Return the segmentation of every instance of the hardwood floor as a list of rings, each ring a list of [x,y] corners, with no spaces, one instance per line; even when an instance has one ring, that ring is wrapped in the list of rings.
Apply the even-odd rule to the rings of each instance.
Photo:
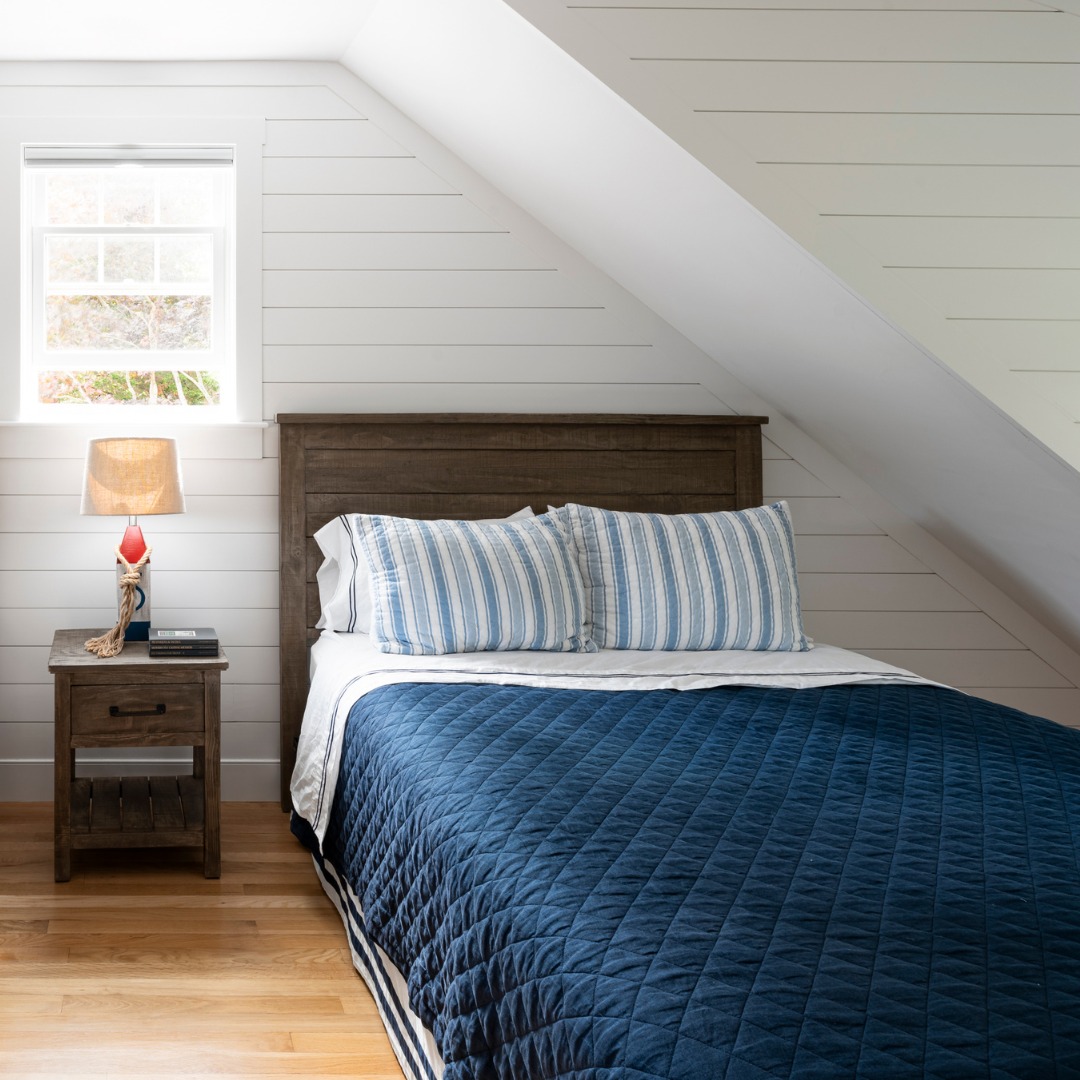
[[[346,1077],[401,1080],[401,1074],[367,988],[352,967],[340,918],[318,884],[309,856],[289,833],[287,816],[274,804],[230,803],[222,806],[222,875],[218,881],[203,878],[200,851],[75,852],[71,882],[53,882],[52,804],[0,804],[0,1077],[104,1080],[116,1077],[167,1080],[176,1077]]]

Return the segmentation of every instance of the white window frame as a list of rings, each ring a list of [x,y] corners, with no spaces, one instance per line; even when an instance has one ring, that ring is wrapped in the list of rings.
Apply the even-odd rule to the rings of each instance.
[[[0,119],[0,411],[0,426],[16,424],[22,427],[63,425],[72,428],[95,428],[106,420],[109,432],[153,426],[158,430],[203,425],[217,428],[229,424],[262,429],[262,153],[266,124],[261,117],[204,118],[108,116],[63,118],[33,117]],[[30,297],[27,293],[30,240],[23,228],[24,198],[23,146],[42,145],[222,145],[235,147],[234,295],[231,355],[235,390],[228,406],[137,410],[125,405],[119,418],[108,405],[32,406],[22,391],[34,370],[31,365]]]
[[[29,235],[24,294],[30,306],[25,316],[30,330],[30,347],[24,354],[22,415],[34,415],[40,408],[43,419],[56,409],[80,415],[89,407],[98,413],[120,416],[131,410],[186,410],[186,406],[142,404],[132,405],[41,404],[37,390],[37,378],[42,370],[121,370],[139,368],[169,369],[175,367],[214,371],[220,386],[219,404],[191,406],[207,418],[220,411],[235,416],[235,343],[233,301],[235,293],[234,254],[235,220],[234,147],[123,147],[27,145],[24,149],[24,191],[23,226]],[[105,240],[112,237],[191,235],[210,235],[213,247],[212,260],[210,350],[197,356],[172,351],[138,352],[65,351],[61,356],[46,351],[47,248],[49,237],[66,235]],[[63,169],[107,169],[125,165],[182,168],[197,165],[223,170],[217,193],[222,200],[216,215],[221,224],[192,227],[168,226],[47,225],[41,222],[42,205],[49,171]],[[86,290],[99,294],[118,291],[117,287],[88,285]]]

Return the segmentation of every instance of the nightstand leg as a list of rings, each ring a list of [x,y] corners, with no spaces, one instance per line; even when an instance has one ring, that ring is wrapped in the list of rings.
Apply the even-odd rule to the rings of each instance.
[[[71,875],[71,791],[74,767],[74,752],[70,744],[70,712],[71,682],[69,676],[57,675],[55,681],[54,748],[54,875],[57,882],[69,882]]]
[[[204,707],[205,719],[205,742],[202,748],[201,762],[204,786],[204,877],[209,878],[219,878],[221,873],[220,818],[220,672],[206,672]]]

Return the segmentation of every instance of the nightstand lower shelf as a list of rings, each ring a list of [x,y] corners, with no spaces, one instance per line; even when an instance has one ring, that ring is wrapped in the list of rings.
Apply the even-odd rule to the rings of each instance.
[[[187,775],[143,777],[136,776],[79,778],[71,782],[71,847],[78,849],[126,847],[202,847],[204,843],[205,808],[202,779]]]

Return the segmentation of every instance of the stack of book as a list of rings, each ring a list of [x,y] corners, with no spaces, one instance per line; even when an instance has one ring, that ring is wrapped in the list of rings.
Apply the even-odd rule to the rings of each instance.
[[[215,657],[219,655],[219,643],[216,631],[211,628],[197,628],[169,629],[150,627],[148,643],[148,652],[151,657]]]

